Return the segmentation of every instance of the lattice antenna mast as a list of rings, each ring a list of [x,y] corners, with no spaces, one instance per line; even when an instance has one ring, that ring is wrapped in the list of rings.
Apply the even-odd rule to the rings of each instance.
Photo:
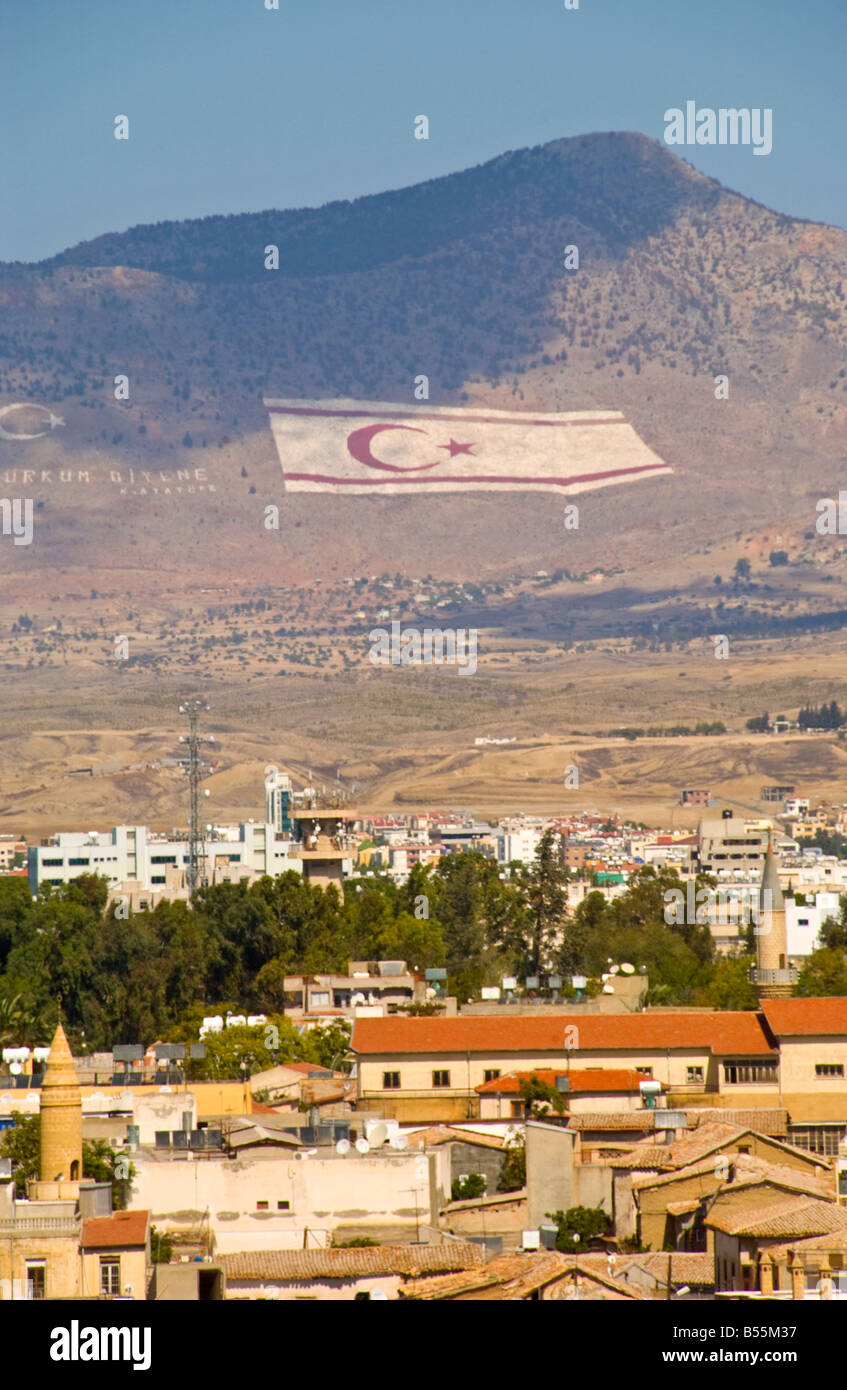
[[[208,710],[208,705],[201,699],[183,701],[178,710],[188,718],[189,735],[180,737],[180,742],[187,744],[188,755],[186,769],[189,782],[189,815],[188,860],[186,875],[189,897],[193,901],[196,890],[207,883],[204,837],[200,812],[200,782],[211,769],[202,757],[202,745],[214,743],[214,736],[203,737],[197,733],[198,716]]]

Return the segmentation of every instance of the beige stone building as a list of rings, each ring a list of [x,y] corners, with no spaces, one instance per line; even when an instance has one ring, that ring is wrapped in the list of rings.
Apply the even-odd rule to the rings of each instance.
[[[0,1300],[48,1300],[84,1297],[146,1297],[149,1259],[149,1212],[111,1213],[111,1186],[82,1178],[82,1104],[79,1084],[65,1032],[59,1023],[53,1039],[42,1084],[40,1120],[41,1128],[40,1177],[27,1183],[27,1199],[18,1199],[9,1161],[0,1173]]]

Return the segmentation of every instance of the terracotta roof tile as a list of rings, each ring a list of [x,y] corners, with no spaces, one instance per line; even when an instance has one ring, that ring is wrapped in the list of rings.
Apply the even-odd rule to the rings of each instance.
[[[536,1253],[523,1253],[496,1257],[479,1271],[413,1280],[405,1284],[402,1291],[403,1297],[428,1300],[453,1298],[466,1293],[478,1293],[481,1299],[504,1301],[519,1300],[546,1284],[576,1272],[629,1299],[641,1299],[640,1291],[607,1273],[606,1256],[593,1259],[590,1255],[576,1257],[553,1251]]]
[[[751,1155],[727,1152],[725,1156],[733,1174],[732,1179],[722,1183],[722,1191],[731,1191],[768,1182],[792,1190],[826,1199],[836,1196],[832,1176],[821,1176]],[[671,1185],[677,1181],[699,1176],[715,1176],[715,1156],[711,1154],[700,1161],[679,1168],[672,1172],[655,1175],[646,1174],[634,1177],[632,1183],[633,1191]]]
[[[722,1214],[713,1212],[705,1218],[704,1224],[729,1234],[757,1238],[803,1236],[812,1236],[838,1230],[847,1231],[847,1211],[833,1203],[810,1197],[798,1197],[764,1208],[751,1207],[731,1210]]]
[[[493,1133],[464,1129],[459,1126],[443,1125],[444,1124],[413,1131],[405,1131],[410,1148],[438,1145],[445,1143],[461,1142],[501,1150],[504,1146],[504,1140],[502,1136]]]
[[[847,997],[827,997],[823,998],[803,998],[763,1001],[761,1007],[771,1030],[775,1036],[847,1036]]]
[[[244,1252],[222,1255],[219,1260],[229,1281],[266,1281],[299,1282],[317,1279],[347,1279],[370,1275],[411,1275],[432,1271],[472,1270],[482,1266],[482,1247],[468,1243],[446,1242],[429,1246],[384,1246],[305,1250],[283,1250]]]
[[[777,1260],[786,1257],[790,1252],[795,1250],[800,1254],[818,1251],[842,1251],[847,1253],[847,1231],[841,1229],[829,1233],[795,1239],[782,1244],[769,1247],[766,1253]]]
[[[738,1109],[700,1108],[696,1110],[688,1109],[686,1113],[689,1125],[696,1127],[706,1123],[717,1122],[729,1124],[751,1129],[759,1133],[773,1137],[785,1137],[788,1132],[788,1111],[783,1108],[762,1108]]]
[[[659,1014],[593,1015],[574,1014],[562,1015],[467,1016],[452,1018],[356,1018],[354,1025],[352,1047],[358,1055],[465,1054],[469,1051],[489,1055],[516,1052],[564,1054],[565,1028],[578,1028],[579,1051],[636,1049],[641,1050],[709,1050],[717,1056],[746,1056],[771,1055],[774,1051],[765,1035],[758,1015],[753,1012],[680,1011]]]
[[[85,1248],[114,1248],[141,1247],[145,1245],[150,1214],[148,1210],[117,1211],[106,1217],[89,1218],[83,1221],[81,1245]]]
[[[635,1144],[630,1151],[608,1160],[608,1166],[614,1169],[640,1171],[650,1171],[663,1170],[674,1166],[670,1159],[670,1147],[651,1144]]]
[[[595,1112],[578,1115],[570,1115],[567,1127],[572,1130],[620,1130],[638,1132],[653,1132],[653,1111],[633,1111],[629,1112]]]
[[[713,1254],[704,1253],[673,1252],[670,1256],[670,1280],[675,1285],[684,1284],[706,1286],[713,1286],[715,1281]],[[668,1279],[668,1254],[659,1252],[634,1255],[628,1260],[623,1272],[625,1273],[634,1266],[638,1266],[663,1283]],[[616,1272],[622,1261],[619,1256],[615,1266]]]

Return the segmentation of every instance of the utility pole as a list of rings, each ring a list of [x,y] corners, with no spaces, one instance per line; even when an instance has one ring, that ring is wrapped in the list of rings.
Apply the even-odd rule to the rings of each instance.
[[[188,736],[180,736],[180,742],[187,744],[188,756],[186,770],[189,782],[189,821],[187,881],[189,900],[193,901],[197,889],[207,884],[205,856],[203,852],[204,837],[200,817],[200,782],[211,769],[202,759],[201,745],[214,742],[214,736],[203,737],[197,733],[197,724],[200,713],[208,711],[208,705],[201,699],[191,699],[180,704],[179,712],[187,716],[189,729]]]

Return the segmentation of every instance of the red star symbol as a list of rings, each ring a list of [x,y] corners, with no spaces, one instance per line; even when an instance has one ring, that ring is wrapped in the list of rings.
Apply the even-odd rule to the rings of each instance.
[[[449,445],[438,446],[438,447],[449,451],[451,458],[459,454],[465,454],[470,455],[474,444],[462,444],[457,442],[451,438]]]

